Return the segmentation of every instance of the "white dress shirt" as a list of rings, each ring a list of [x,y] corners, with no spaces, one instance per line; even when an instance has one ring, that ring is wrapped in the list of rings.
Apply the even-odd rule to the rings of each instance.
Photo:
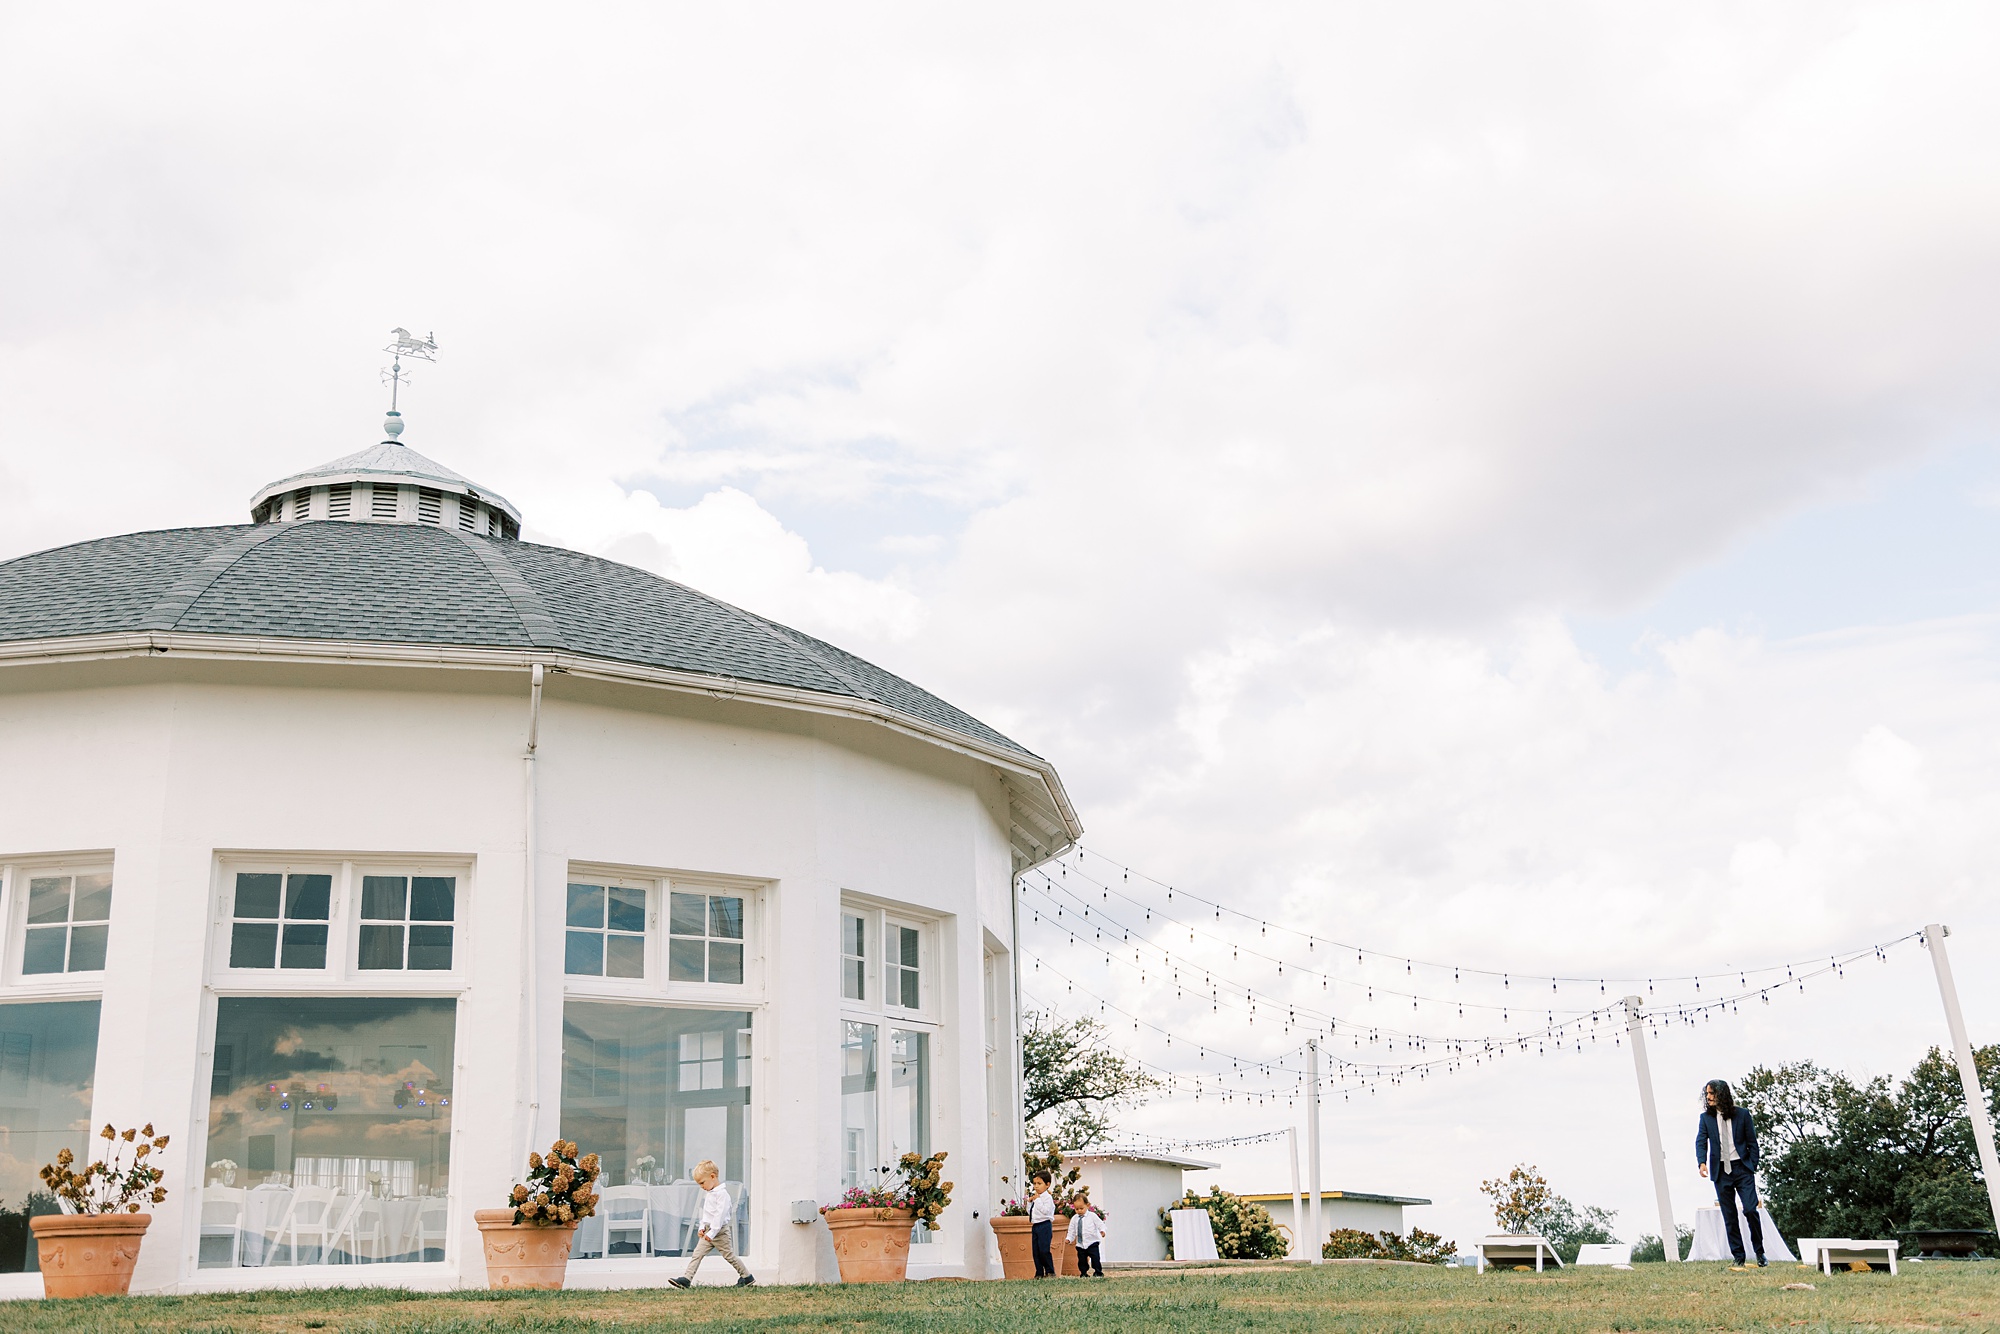
[[[1045,1191],[1031,1199],[1029,1209],[1030,1223],[1052,1222],[1056,1211],[1053,1191]]]
[[[703,1192],[703,1202],[699,1225],[701,1231],[712,1236],[730,1228],[733,1210],[729,1192],[719,1180],[715,1187]]]

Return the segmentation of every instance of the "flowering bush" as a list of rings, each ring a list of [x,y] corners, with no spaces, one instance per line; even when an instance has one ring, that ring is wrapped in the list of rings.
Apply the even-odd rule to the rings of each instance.
[[[138,1130],[117,1131],[108,1123],[98,1135],[113,1145],[107,1159],[92,1161],[81,1173],[70,1170],[76,1157],[67,1147],[59,1151],[56,1161],[43,1167],[39,1175],[68,1212],[80,1214],[140,1213],[142,1200],[156,1205],[165,1201],[168,1192],[159,1184],[165,1172],[146,1161],[153,1151],[167,1147],[169,1136],[155,1136],[151,1123]],[[133,1145],[129,1151],[121,1146]]]
[[[577,1143],[557,1140],[546,1158],[536,1153],[529,1154],[527,1183],[513,1186],[508,1203],[515,1209],[513,1223],[546,1226],[566,1226],[593,1215],[597,1196],[592,1187],[599,1174],[599,1156],[593,1152],[578,1158]]]
[[[868,1187],[855,1186],[849,1187],[835,1204],[826,1207],[826,1209],[906,1209],[910,1207],[908,1196],[894,1184],[887,1185],[879,1183]]]
[[[1354,1258],[1399,1260],[1444,1265],[1456,1254],[1455,1244],[1421,1229],[1413,1228],[1407,1239],[1392,1231],[1385,1230],[1373,1235],[1359,1229],[1341,1228],[1333,1231],[1322,1248],[1322,1257],[1328,1259]]]
[[[913,1153],[905,1153],[899,1161],[899,1169],[903,1176],[908,1206],[927,1230],[937,1231],[939,1215],[949,1203],[954,1183],[941,1180],[941,1170],[948,1153],[940,1151],[925,1158]]]

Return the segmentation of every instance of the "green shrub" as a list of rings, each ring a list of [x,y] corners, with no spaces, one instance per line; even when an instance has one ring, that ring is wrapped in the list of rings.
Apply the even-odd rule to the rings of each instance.
[[[1288,1243],[1266,1208],[1213,1186],[1206,1197],[1190,1189],[1182,1199],[1160,1210],[1160,1231],[1167,1236],[1169,1255],[1172,1259],[1172,1232],[1170,1212],[1176,1209],[1204,1209],[1209,1213],[1218,1255],[1227,1259],[1279,1258],[1287,1253]]]
[[[1373,1235],[1350,1227],[1333,1231],[1322,1247],[1322,1257],[1328,1259],[1350,1258],[1400,1260],[1442,1265],[1447,1264],[1456,1254],[1455,1244],[1421,1229],[1413,1228],[1407,1239],[1388,1229]]]

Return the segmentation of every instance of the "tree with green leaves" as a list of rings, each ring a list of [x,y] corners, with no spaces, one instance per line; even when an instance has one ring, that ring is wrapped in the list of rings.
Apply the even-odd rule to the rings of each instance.
[[[1556,1193],[1533,1165],[1517,1164],[1506,1177],[1482,1182],[1480,1190],[1493,1200],[1495,1221],[1505,1232],[1540,1235],[1566,1264],[1574,1263],[1582,1245],[1616,1242],[1612,1230],[1616,1211],[1586,1205],[1578,1206]]]
[[[1024,1119],[1033,1138],[1055,1141],[1070,1149],[1085,1149],[1109,1142],[1114,1129],[1109,1114],[1115,1108],[1140,1103],[1161,1084],[1136,1062],[1110,1047],[1104,1026],[1089,1016],[1065,1021],[1047,1013],[1033,1010],[1026,1012],[1023,1039]]]
[[[1737,1100],[1757,1117],[1766,1205],[1784,1235],[1898,1237],[1909,1249],[1914,1231],[1933,1229],[1991,1229],[1993,1222],[1952,1056],[1933,1046],[1903,1081],[1884,1075],[1861,1081],[1806,1061],[1754,1068],[1735,1085]],[[1989,1116],[2000,1110],[2000,1043],[1975,1051],[1977,1073],[1989,1100]]]

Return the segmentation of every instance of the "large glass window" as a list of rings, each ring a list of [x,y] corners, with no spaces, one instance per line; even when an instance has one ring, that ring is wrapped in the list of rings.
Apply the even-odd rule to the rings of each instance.
[[[331,874],[242,872],[235,876],[229,967],[238,968],[324,969],[326,962],[331,902]]]
[[[363,877],[358,965],[362,970],[448,970],[452,969],[456,877],[440,876],[367,875]]]
[[[103,970],[108,944],[108,925],[112,896],[112,876],[109,872],[30,876],[22,972],[26,975]]]
[[[929,1034],[916,1031],[892,1030],[890,1037],[891,1078],[888,1093],[889,1163],[896,1164],[906,1152],[926,1157],[930,1152],[930,1099]],[[912,1229],[911,1239],[914,1244],[929,1244],[938,1235],[920,1224]]]
[[[455,1003],[449,999],[224,997],[217,1009],[198,1258],[203,1267],[443,1261],[447,1217]]]
[[[842,1120],[841,1167],[843,1187],[876,1185],[883,1165],[879,1154],[878,1029],[875,1025],[848,1021],[844,1023],[841,1076],[841,1110]]]
[[[704,1159],[714,1161],[737,1203],[735,1246],[747,1250],[749,1218],[747,1169],[750,1157],[751,1014],[744,1012],[569,1000],[564,1011],[561,1135],[601,1157],[605,1198],[598,1215],[579,1226],[574,1253],[580,1256],[679,1255],[691,1251],[702,1204],[691,1170]]]
[[[565,952],[565,970],[567,974],[638,979],[645,975],[646,890],[641,887],[570,883],[567,894]]]
[[[673,891],[670,896],[669,981],[680,981],[741,984],[744,979],[744,901],[740,896]]]
[[[31,1216],[60,1212],[56,1202],[39,1180],[39,1169],[66,1146],[83,1157],[91,1142],[92,1085],[99,1027],[99,1000],[0,1004],[0,1272],[38,1271],[37,1245],[27,1222]]]

